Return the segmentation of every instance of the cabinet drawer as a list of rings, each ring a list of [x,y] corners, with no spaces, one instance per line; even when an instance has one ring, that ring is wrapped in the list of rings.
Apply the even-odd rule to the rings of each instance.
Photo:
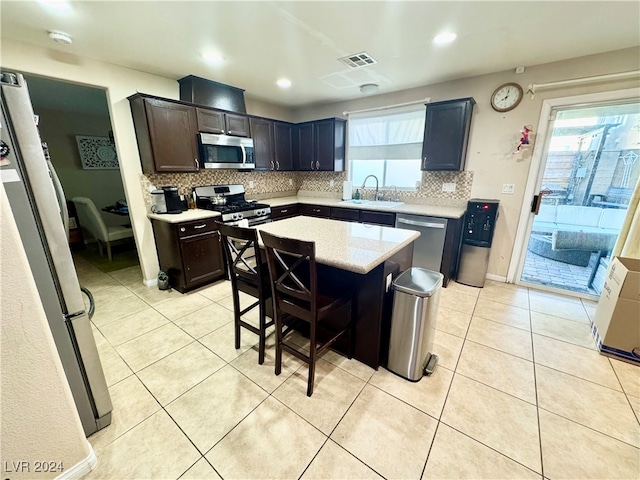
[[[271,209],[271,216],[272,220],[274,220],[296,216],[300,213],[299,205],[295,204],[296,205],[288,205],[272,208]]]
[[[209,218],[198,221],[179,223],[177,226],[178,236],[181,238],[205,233],[215,231],[217,231],[217,226],[213,218]]]
[[[395,214],[390,213],[367,211],[362,210],[360,216],[360,222],[365,223],[374,224],[386,226],[395,226]]]
[[[360,215],[360,211],[356,209],[339,208],[335,207],[331,209],[331,218],[334,219],[340,220],[353,221],[358,222]]]
[[[327,206],[307,205],[301,205],[300,209],[300,213],[303,215],[319,217],[330,218],[331,208]]]

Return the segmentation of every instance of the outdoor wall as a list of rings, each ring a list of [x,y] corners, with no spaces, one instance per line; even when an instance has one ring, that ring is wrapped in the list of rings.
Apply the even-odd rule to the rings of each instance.
[[[430,98],[431,102],[472,96],[477,102],[474,109],[466,169],[473,172],[472,198],[500,199],[500,213],[489,265],[488,273],[500,277],[506,277],[513,249],[520,214],[524,202],[529,206],[531,199],[522,198],[528,179],[532,152],[536,141],[536,132],[544,99],[639,87],[639,79],[593,83],[554,89],[540,90],[533,99],[527,94],[516,109],[506,113],[498,113],[490,107],[490,95],[500,85],[507,82],[516,82],[526,90],[529,84],[550,82],[640,69],[640,48],[631,48],[622,50],[542,65],[527,67],[524,74],[516,75],[514,70],[458,80],[344,102],[311,106],[295,111],[295,121],[303,121],[336,116],[343,117],[343,112],[372,108]],[[520,132],[525,125],[533,125],[532,145],[517,154],[513,153],[520,136]],[[502,183],[514,183],[515,191],[513,195],[502,195]]]
[[[2,409],[0,439],[2,479],[43,479],[57,477],[62,472],[37,473],[35,461],[53,461],[57,467],[61,463],[66,473],[70,468],[86,459],[91,453],[75,405],[36,287],[3,185],[0,189],[0,219],[1,229],[0,270],[1,297],[0,308],[0,363],[2,367],[0,386],[2,393]]]
[[[34,105],[34,111],[40,115],[39,129],[42,139],[48,144],[52,162],[63,186],[67,200],[77,196],[84,196],[92,199],[98,209],[112,204],[125,197],[120,169],[83,169],[77,145],[75,135],[79,135],[107,137],[112,125],[106,109],[104,115],[92,115],[75,112],[66,112],[41,109]],[[105,213],[102,216],[108,226],[130,223],[128,218]]]

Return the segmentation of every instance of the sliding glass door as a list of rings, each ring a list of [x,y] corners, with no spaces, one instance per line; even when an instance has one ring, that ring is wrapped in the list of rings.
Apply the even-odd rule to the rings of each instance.
[[[632,192],[640,173],[640,102],[619,103],[573,106],[552,111],[550,133],[538,178],[538,197],[534,205],[537,211],[528,236],[520,271],[520,283],[549,287],[589,295],[599,295],[610,255],[625,217]]]

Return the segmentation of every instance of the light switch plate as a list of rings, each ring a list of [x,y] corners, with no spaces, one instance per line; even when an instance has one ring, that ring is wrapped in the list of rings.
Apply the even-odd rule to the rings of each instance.
[[[293,180],[291,179],[289,179],[289,186],[292,186],[293,184]]]
[[[514,194],[514,184],[503,184],[502,189],[502,193],[505,194]]]
[[[456,190],[456,183],[443,183],[442,186],[442,191],[445,192],[455,192]]]
[[[249,188],[254,188],[254,183],[253,181],[249,181]]]
[[[330,180],[329,184],[331,184],[328,186],[333,187],[334,187],[334,180]]]

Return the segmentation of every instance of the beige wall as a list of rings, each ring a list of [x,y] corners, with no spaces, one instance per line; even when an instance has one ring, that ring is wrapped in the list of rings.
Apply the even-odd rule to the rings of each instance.
[[[98,209],[113,204],[118,200],[125,198],[120,169],[83,169],[77,145],[75,135],[79,135],[107,137],[112,126],[106,110],[104,115],[92,115],[75,112],[63,112],[38,108],[34,104],[34,111],[40,116],[39,129],[42,138],[48,144],[52,162],[60,179],[68,200],[76,196],[83,196],[91,198]],[[130,223],[128,218],[105,213],[103,217],[108,226]]]
[[[247,92],[247,112],[285,120],[301,121],[342,115],[342,111],[362,109],[417,100],[428,97],[433,101],[473,96],[477,102],[474,112],[467,169],[474,172],[472,197],[499,198],[501,202],[501,211],[488,273],[499,276],[506,276],[509,264],[529,170],[532,147],[517,156],[512,154],[523,125],[530,124],[537,128],[542,99],[608,90],[637,87],[639,81],[604,82],[568,88],[541,91],[533,100],[528,95],[514,111],[503,114],[493,111],[489,104],[489,98],[494,89],[503,82],[514,81],[526,88],[529,83],[540,83],[623,71],[638,70],[640,66],[640,49],[633,48],[619,51],[528,68],[524,74],[517,75],[511,71],[465,79],[345,102],[314,106],[291,112],[284,108],[251,99],[251,92]],[[126,97],[138,91],[170,98],[178,98],[178,85],[176,81],[83,58],[64,56],[59,53],[11,41],[3,41],[1,46],[2,66],[40,75],[106,88],[127,197],[129,202],[133,226],[145,278],[152,279],[157,275],[158,265],[151,227],[147,219],[141,184],[141,170],[129,105]],[[515,195],[500,195],[502,183],[515,183]]]
[[[533,99],[527,94],[516,109],[506,113],[495,112],[490,105],[490,96],[497,86],[506,82],[517,82],[526,90],[529,85],[640,69],[640,49],[633,48],[527,68],[524,74],[517,75],[512,71],[503,72],[427,86],[390,94],[373,96],[351,101],[315,106],[299,109],[295,112],[295,120],[299,121],[338,116],[342,117],[344,112],[414,101],[426,98],[435,101],[466,97],[473,97],[477,103],[474,109],[466,170],[474,171],[472,197],[500,199],[500,214],[489,264],[488,273],[501,277],[506,277],[513,248],[526,185],[528,179],[533,145],[521,154],[513,154],[523,126],[530,124],[537,129],[543,99],[638,87],[639,79],[631,80],[602,82],[562,88],[540,90]],[[502,183],[515,183],[515,193],[511,195],[501,195]],[[532,144],[536,140],[534,132]]]
[[[1,221],[0,278],[1,289],[0,316],[0,348],[2,407],[0,445],[3,478],[19,479],[54,478],[60,473],[38,473],[34,471],[36,461],[61,461],[66,471],[89,456],[90,451],[39,296],[5,192],[3,185],[0,189],[0,217]],[[28,462],[29,471],[17,471],[11,463]]]

